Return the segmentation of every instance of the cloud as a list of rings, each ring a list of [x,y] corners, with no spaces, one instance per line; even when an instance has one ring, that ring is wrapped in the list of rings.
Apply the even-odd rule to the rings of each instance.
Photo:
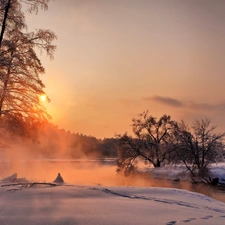
[[[156,95],[156,96],[143,97],[142,100],[147,101],[154,101],[162,104],[169,105],[169,106],[183,108],[198,111],[202,110],[207,111],[214,111],[216,110],[225,111],[225,103],[218,104],[202,103],[198,103],[194,101],[183,101],[173,98],[169,97],[165,97]]]
[[[184,104],[180,101],[174,98],[159,96],[153,96],[151,97],[143,97],[143,100],[148,101],[153,101],[151,100],[164,104],[169,105],[175,107],[182,107],[183,105]]]
[[[189,108],[195,110],[202,110],[211,111],[217,109],[221,108],[220,107],[220,105],[213,104],[203,103],[197,103],[193,101],[190,101],[185,104],[187,108]]]
[[[193,110],[200,111],[198,110],[205,111],[225,111],[225,105],[224,103],[218,104],[201,103],[197,103],[193,101],[190,101],[185,103],[185,107]]]

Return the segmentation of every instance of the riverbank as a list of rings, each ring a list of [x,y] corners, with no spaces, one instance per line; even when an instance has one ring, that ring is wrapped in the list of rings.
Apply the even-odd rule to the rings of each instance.
[[[189,173],[184,165],[177,165],[173,166],[167,165],[167,166],[156,168],[149,167],[149,168],[142,169],[141,172],[150,174],[153,178],[169,180],[174,181],[191,181],[191,178]],[[223,161],[222,163],[212,164],[209,169],[209,176],[212,178],[218,178],[219,183],[224,183],[225,185],[225,164]]]

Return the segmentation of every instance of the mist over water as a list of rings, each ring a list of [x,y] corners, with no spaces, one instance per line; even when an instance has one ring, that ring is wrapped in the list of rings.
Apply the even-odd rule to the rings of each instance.
[[[225,202],[225,192],[220,192],[206,185],[201,184],[199,185],[193,184],[189,182],[180,181],[180,182],[152,178],[149,174],[125,177],[122,175],[116,173],[116,166],[107,163],[103,163],[96,160],[76,160],[72,161],[68,160],[57,160],[53,161],[43,160],[39,160],[17,161],[15,160],[9,163],[5,163],[5,165],[1,165],[0,172],[0,176],[3,178],[12,175],[13,173],[17,173],[18,178],[24,177],[30,181],[35,182],[52,182],[57,176],[59,172],[67,184],[79,185],[110,186],[126,186],[149,187],[155,187],[174,188],[183,189],[204,194],[208,196],[219,200]]]
[[[102,165],[98,165],[100,163],[81,160],[74,161],[66,160],[59,160],[55,161],[41,160],[35,161],[28,160],[30,161],[13,161],[7,166],[5,166],[4,173],[5,176],[10,174],[17,173],[19,177],[24,177],[29,180],[33,181],[48,182],[52,182],[56,177],[59,172],[66,183],[82,185],[117,185],[116,182],[117,177],[116,170],[116,166]]]

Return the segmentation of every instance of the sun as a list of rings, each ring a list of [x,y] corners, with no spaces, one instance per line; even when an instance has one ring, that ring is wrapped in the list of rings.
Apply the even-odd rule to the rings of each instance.
[[[47,98],[46,95],[41,95],[40,98],[41,101],[44,102],[48,99]]]

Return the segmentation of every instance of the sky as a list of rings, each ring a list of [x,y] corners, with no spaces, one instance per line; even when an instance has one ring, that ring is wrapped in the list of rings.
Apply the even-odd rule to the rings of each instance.
[[[40,57],[46,72],[41,78],[46,86],[45,90],[52,101],[45,106],[52,117],[51,122],[66,130],[94,136],[98,138],[110,137],[126,132],[131,133],[131,127],[132,119],[142,112],[148,110],[149,114],[158,118],[165,114],[171,115],[172,119],[178,121],[182,119],[191,124],[194,119],[208,117],[214,125],[218,125],[218,131],[225,131],[225,97],[224,93],[225,79],[225,1],[220,0],[69,0],[57,0],[50,2],[48,11],[40,11],[37,15],[25,13],[29,31],[39,28],[51,29],[59,37],[54,43],[58,46],[53,60],[48,59],[43,53]]]

